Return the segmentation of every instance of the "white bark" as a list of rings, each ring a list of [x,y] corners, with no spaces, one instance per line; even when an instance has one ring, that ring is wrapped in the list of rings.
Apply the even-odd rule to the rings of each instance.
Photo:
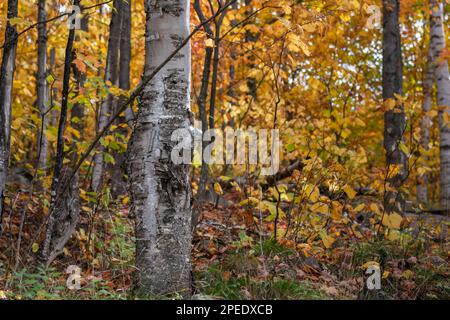
[[[9,24],[9,21],[6,28],[3,54],[0,72],[0,234],[1,232],[1,217],[3,213],[3,200],[4,196],[10,146],[10,135],[12,99],[13,81],[15,69],[15,62],[17,42],[17,34],[16,27]],[[18,10],[18,0],[8,0],[8,10],[7,17],[10,19],[17,16]]]
[[[421,145],[424,150],[429,150],[430,134],[430,128],[432,125],[432,121],[427,113],[431,110],[433,100],[432,95],[434,80],[434,70],[432,66],[431,45],[431,38],[430,40],[430,46],[428,52],[428,56],[427,61],[424,72],[423,81],[423,98],[422,105],[423,117],[421,123]],[[419,179],[417,186],[417,200],[421,203],[428,203],[428,173],[424,173]]]
[[[136,265],[137,269],[135,281],[136,294],[143,296],[163,295],[178,292],[188,297],[190,291],[191,271],[190,255],[191,251],[191,193],[187,165],[174,164],[169,157],[176,142],[171,141],[172,132],[177,129],[189,127],[188,115],[190,108],[190,46],[186,45],[145,87],[139,101],[139,110],[135,127],[130,141],[128,155],[129,189],[132,200],[131,215],[136,217]],[[147,18],[146,27],[146,43],[145,74],[148,75],[170,55],[189,34],[189,0],[145,0],[145,6]]]
[[[445,123],[445,118],[450,116],[450,77],[448,64],[447,60],[439,60],[440,54],[445,47],[444,16],[444,8],[443,3],[436,0],[430,0],[430,5],[432,10],[431,25],[431,48],[433,57],[434,71],[437,87],[437,102],[439,109],[440,143],[440,187],[441,191],[440,200],[442,209],[447,211],[450,207],[450,123]]]

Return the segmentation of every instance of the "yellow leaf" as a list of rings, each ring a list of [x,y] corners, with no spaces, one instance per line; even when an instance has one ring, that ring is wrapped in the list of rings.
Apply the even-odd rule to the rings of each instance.
[[[403,277],[407,279],[408,279],[414,276],[414,273],[410,270],[405,270],[402,274]]]
[[[37,243],[33,243],[32,246],[32,252],[35,253],[39,250],[39,244]]]
[[[402,152],[403,150],[403,153],[408,155],[409,154],[409,150],[407,146],[403,143],[401,143],[399,144],[399,148]]]
[[[214,191],[219,195],[223,195],[223,191],[219,183],[215,182],[217,183],[214,183]]]
[[[399,239],[399,231],[395,230],[389,230],[387,235],[387,239],[391,241],[395,241]]]
[[[259,200],[253,197],[249,197],[249,198],[244,200],[239,203],[240,206],[249,205],[257,206],[260,202]]]
[[[349,198],[349,199],[353,199],[356,195],[356,193],[351,186],[347,185],[346,184],[343,188],[344,192],[346,193]]]
[[[295,46],[288,45],[288,48],[293,51],[296,52],[295,47],[300,48],[303,52],[304,54],[308,56],[310,55],[310,51],[308,47],[301,39],[299,35],[292,33],[291,32],[288,36],[288,38],[291,44]]]
[[[310,51],[308,47],[304,42],[300,40],[298,43],[298,45],[302,50],[306,56],[310,56]]]
[[[63,251],[64,255],[66,256],[70,256],[70,254],[69,250],[65,247],[64,246]]]
[[[341,203],[337,201],[333,201],[332,204],[332,214],[331,216],[333,220],[338,220],[342,218],[342,211],[343,207]]]
[[[360,211],[364,210],[365,206],[365,205],[366,204],[362,203],[360,204],[353,209],[357,212],[361,212]]]
[[[86,212],[92,212],[92,209],[91,208],[86,206],[82,206],[81,209]]]
[[[246,83],[244,83],[239,86],[239,90],[244,93],[248,93],[249,91],[248,87]]]
[[[205,41],[205,46],[208,47],[212,48],[213,46],[214,48],[214,43],[213,39],[209,38]]]
[[[381,213],[377,204],[375,203],[371,203],[370,205],[370,209],[377,215],[381,215]]]
[[[397,213],[392,213],[394,214],[385,214],[384,218],[383,219],[382,224],[387,227],[393,229],[400,229],[401,224],[403,219],[401,215]]]
[[[317,186],[316,186],[309,184],[305,186],[305,190],[306,196],[311,202],[317,202],[320,196],[320,191]]]
[[[302,27],[305,31],[309,33],[313,33],[316,29],[317,25],[314,23],[309,23],[302,26]]]
[[[331,236],[326,234],[322,234],[321,237],[322,241],[324,245],[327,249],[331,247],[336,240],[335,238]]]
[[[286,14],[291,14],[292,10],[290,6],[288,5],[284,5],[283,4],[282,9]]]
[[[384,101],[384,105],[387,110],[391,110],[394,109],[397,104],[396,100],[391,98],[388,99]]]
[[[310,210],[315,213],[328,214],[329,210],[328,205],[323,203],[319,203],[321,202],[313,204],[310,208]]]
[[[366,269],[370,267],[370,266],[374,266],[380,268],[380,266],[378,262],[376,261],[369,261],[367,262],[361,266],[362,269]]]

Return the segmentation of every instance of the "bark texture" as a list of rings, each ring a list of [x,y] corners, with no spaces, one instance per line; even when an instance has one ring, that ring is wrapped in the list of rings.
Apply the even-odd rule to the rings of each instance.
[[[122,17],[119,54],[119,88],[125,90],[130,90],[130,72],[131,50],[131,0],[122,0],[121,9],[121,13]],[[115,153],[114,156],[116,163],[112,168],[111,181],[111,192],[113,197],[116,198],[120,195],[126,192],[125,170],[124,166],[125,162],[125,154],[123,153]],[[125,117],[119,117],[117,124],[119,125],[127,123],[131,123],[134,117],[131,108],[127,108],[125,112]],[[119,127],[118,131],[124,138],[128,132],[127,128]],[[126,100],[126,97],[121,97],[118,99],[122,102]]]
[[[48,106],[48,86],[46,78],[47,78],[47,28],[46,23],[40,23],[38,26],[38,59],[37,82],[37,99],[36,103],[39,111],[42,123],[38,141],[38,168],[42,169],[46,167],[47,157],[47,152],[49,147],[49,143],[46,137],[45,132],[48,122],[47,112]],[[39,0],[38,5],[38,21],[43,22],[47,20],[46,5],[46,0]]]
[[[408,165],[407,158],[400,146],[403,140],[403,136],[406,126],[406,119],[402,103],[397,102],[395,108],[386,111],[384,117],[384,147],[386,151],[386,161],[388,170],[396,172],[388,177],[388,183],[393,190],[388,190],[385,195],[384,203],[386,212],[391,213],[396,212],[403,215],[404,207],[404,200],[399,190],[408,174]],[[389,99],[396,99],[395,95],[402,96],[403,92],[403,71],[400,28],[399,24],[400,0],[383,0],[383,70],[382,74],[383,86],[383,98],[385,101]]]
[[[113,4],[113,9],[109,29],[109,37],[105,73],[104,77],[105,83],[109,82],[114,86],[118,86],[118,69],[119,53],[121,29],[121,8],[122,0],[115,0]],[[117,99],[112,94],[108,94],[107,98],[102,103],[99,111],[97,125],[97,132],[103,130],[108,121],[110,116],[117,105]],[[98,152],[94,156],[94,163],[92,173],[92,189],[96,192],[98,192],[101,186],[104,169],[104,160],[103,153],[104,149],[100,144]]]
[[[5,38],[5,43],[1,65],[0,74],[0,160],[0,234],[1,232],[1,225],[4,208],[4,202],[6,178],[7,172],[10,147],[11,112],[12,102],[12,97],[13,81],[15,69],[15,62],[17,43],[17,31],[15,26],[13,26],[8,22],[6,27]],[[18,0],[8,0],[8,9],[7,18],[10,19],[18,16]]]
[[[48,264],[61,252],[65,243],[72,234],[67,232],[68,224],[72,226],[73,222],[78,216],[78,212],[77,197],[73,197],[74,188],[70,188],[66,194],[61,194],[61,190],[65,187],[62,181],[66,183],[72,183],[64,181],[64,175],[67,171],[67,168],[63,168],[63,163],[65,154],[64,149],[64,135],[67,123],[68,104],[71,69],[74,56],[73,47],[75,36],[75,29],[70,29],[66,46],[65,55],[60,119],[58,124],[57,147],[54,170],[51,189],[51,203],[45,238],[42,246],[41,259]],[[73,5],[78,6],[81,1],[75,0]]]
[[[437,102],[439,110],[440,144],[440,201],[442,210],[449,211],[450,205],[450,124],[446,118],[449,119],[450,113],[450,74],[447,60],[443,60],[439,59],[441,52],[446,46],[445,42],[444,19],[444,7],[442,2],[435,0],[430,0],[430,4],[432,12],[430,27],[431,27],[431,44],[434,72],[437,88]]]
[[[423,117],[421,123],[421,145],[424,150],[429,150],[430,134],[430,129],[432,122],[428,114],[432,107],[432,94],[434,81],[434,77],[432,65],[431,60],[431,42],[427,61],[424,72],[423,81],[423,100],[422,105]],[[418,202],[423,203],[428,203],[428,173],[424,173],[419,179],[417,187],[417,198]]]
[[[78,224],[80,216],[80,211],[79,172],[77,171],[72,179],[68,182],[68,177],[72,170],[73,166],[77,163],[78,157],[77,149],[78,141],[73,141],[71,145],[70,162],[63,167],[61,177],[62,183],[68,183],[69,187],[65,193],[61,195],[61,199],[56,203],[54,216],[56,217],[50,243],[50,250],[46,261],[48,265],[59,255],[63,252],[64,247],[70,239]],[[83,136],[85,117],[85,107],[83,103],[75,103],[72,108],[70,118],[72,128],[78,131],[81,137]],[[76,81],[75,96],[79,95],[87,77],[72,63],[73,74]],[[88,21],[87,16],[83,16],[80,22],[81,30],[88,32]],[[64,189],[64,185],[61,185],[60,189]],[[78,36],[74,41],[79,41]]]
[[[189,165],[176,164],[171,161],[171,152],[177,142],[170,140],[174,130],[182,128],[188,130],[190,106],[190,67],[191,63],[190,46],[186,45],[158,73],[144,88],[139,100],[139,110],[128,150],[129,189],[132,201],[131,214],[136,217],[136,262],[135,293],[139,296],[152,296],[179,293],[185,296],[190,295],[191,269],[191,194],[188,171]],[[189,0],[145,0],[146,18],[146,52],[144,73],[148,75],[172,53],[189,34]]]

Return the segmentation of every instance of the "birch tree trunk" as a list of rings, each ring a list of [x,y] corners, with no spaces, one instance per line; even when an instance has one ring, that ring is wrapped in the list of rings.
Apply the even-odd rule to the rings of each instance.
[[[0,72],[0,158],[0,234],[1,232],[1,225],[4,208],[4,197],[10,147],[11,112],[12,102],[13,81],[15,68],[15,62],[17,43],[17,31],[15,26],[12,26],[8,21],[6,28],[3,54]],[[7,18],[10,19],[18,16],[18,0],[8,0],[8,7]]]
[[[423,117],[421,123],[421,145],[424,151],[429,151],[430,133],[430,129],[432,122],[428,114],[432,107],[432,95],[434,80],[434,70],[432,66],[431,45],[431,36],[430,38],[430,46],[428,51],[428,55],[423,77],[423,100],[422,105]],[[424,173],[419,179],[417,187],[417,199],[419,203],[428,203],[428,173]]]
[[[450,77],[447,59],[442,61],[439,58],[442,51],[446,46],[445,42],[444,19],[444,7],[442,2],[435,0],[430,0],[430,4],[432,12],[431,23],[431,46],[433,61],[434,71],[437,87],[437,102],[439,109],[440,145],[440,201],[442,210],[448,211],[450,207],[450,117]]]
[[[404,207],[404,200],[399,190],[408,174],[408,165],[407,158],[400,146],[403,140],[403,136],[406,126],[406,119],[402,103],[398,102],[394,108],[385,112],[384,119],[384,147],[386,151],[386,161],[388,170],[394,173],[389,176],[387,181],[392,189],[386,191],[384,202],[385,209],[388,214],[396,212],[403,215]],[[383,0],[383,7],[383,97],[384,101],[391,99],[396,99],[395,95],[403,96],[403,80],[401,40],[399,21],[400,5],[400,0]]]
[[[38,27],[38,59],[37,82],[37,107],[40,113],[41,120],[42,122],[38,140],[38,168],[42,169],[46,167],[47,155],[49,144],[45,134],[45,129],[47,128],[48,118],[46,114],[48,107],[48,87],[46,78],[47,76],[47,32],[46,23],[39,23]],[[39,0],[38,5],[38,21],[42,22],[47,20],[46,7],[46,0]]]
[[[139,296],[163,295],[178,292],[185,296],[190,295],[191,269],[191,207],[190,202],[191,194],[188,171],[189,165],[176,164],[171,161],[171,152],[176,143],[170,140],[174,130],[189,127],[190,97],[190,46],[186,45],[171,61],[166,64],[144,88],[139,101],[139,110],[134,130],[129,144],[128,161],[129,178],[130,182],[129,189],[132,201],[131,214],[136,217],[136,262],[135,293]],[[147,76],[170,55],[189,34],[189,0],[145,0],[146,18],[146,51],[144,72]]]
[[[120,40],[121,28],[121,6],[122,0],[114,0],[112,14],[109,29],[109,35],[107,55],[104,80],[111,83],[114,87],[118,85],[118,64]],[[94,163],[92,173],[92,190],[98,192],[101,186],[104,167],[104,156],[103,158],[104,147],[100,145],[93,159]],[[109,119],[114,109],[114,105],[117,104],[117,99],[112,94],[108,94],[107,98],[102,103],[99,112],[97,126],[97,132],[103,130]]]

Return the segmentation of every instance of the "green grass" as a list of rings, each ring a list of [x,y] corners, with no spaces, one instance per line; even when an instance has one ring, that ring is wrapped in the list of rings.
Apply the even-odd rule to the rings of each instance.
[[[80,290],[73,291],[67,288],[66,282],[67,274],[63,274],[54,268],[45,269],[39,266],[36,270],[32,271],[24,269],[11,275],[9,286],[7,293],[8,298],[13,299],[22,299],[26,300],[43,299],[49,300],[62,299],[126,299],[126,293],[118,293],[111,289],[104,280],[96,278],[90,279],[82,286]]]
[[[227,300],[232,299],[261,299],[263,300],[268,299],[279,300],[283,299],[296,300],[317,300],[328,299],[329,297],[319,290],[313,288],[312,284],[306,281],[302,282],[274,277],[274,278],[260,280],[246,275],[238,277],[232,277],[225,278],[221,269],[211,267],[206,271],[197,275],[198,280],[197,283],[200,293],[206,295],[219,299],[223,299]]]

